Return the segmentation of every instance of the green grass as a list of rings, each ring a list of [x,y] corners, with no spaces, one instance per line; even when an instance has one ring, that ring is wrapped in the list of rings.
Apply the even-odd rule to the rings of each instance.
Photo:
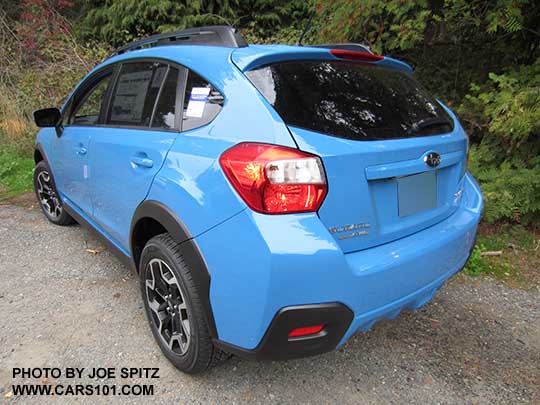
[[[464,271],[467,274],[472,276],[487,275],[508,282],[513,285],[523,287],[531,287],[538,286],[540,279],[540,230],[536,228],[507,224],[484,225],[480,227],[476,246]],[[502,251],[500,256],[485,256],[481,254],[489,251]]]
[[[32,158],[28,157],[24,157],[15,152],[12,148],[6,147],[2,145],[0,151],[0,201],[8,198],[13,197],[25,192],[31,191],[33,188],[33,174],[34,162]]]

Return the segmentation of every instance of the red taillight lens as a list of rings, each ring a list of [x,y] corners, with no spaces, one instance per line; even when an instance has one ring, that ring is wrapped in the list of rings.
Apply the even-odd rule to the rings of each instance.
[[[300,337],[312,335],[320,333],[323,329],[324,329],[325,325],[317,325],[313,326],[303,327],[293,329],[288,335],[289,338],[296,337]]]
[[[338,58],[352,60],[370,62],[376,62],[384,59],[384,56],[372,54],[367,52],[353,51],[342,49],[333,49],[329,51],[332,55]]]
[[[241,143],[224,152],[220,158],[220,164],[226,176],[232,185],[249,207],[258,212],[269,214],[277,214],[307,212],[317,211],[325,198],[327,191],[327,186],[324,171],[319,157],[291,148],[274,145],[253,143]]]

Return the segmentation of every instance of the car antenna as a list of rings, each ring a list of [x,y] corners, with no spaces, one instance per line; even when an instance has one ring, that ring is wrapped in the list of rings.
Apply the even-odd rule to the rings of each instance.
[[[312,20],[314,16],[316,13],[316,9],[314,9],[311,13],[307,22],[298,40],[296,41],[295,46],[303,46],[302,43],[301,43],[305,35],[311,26]]]

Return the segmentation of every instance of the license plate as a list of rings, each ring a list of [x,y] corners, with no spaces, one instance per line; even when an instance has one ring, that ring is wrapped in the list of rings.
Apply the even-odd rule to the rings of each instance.
[[[400,217],[405,217],[420,212],[437,208],[437,174],[435,170],[414,175],[403,177],[397,179],[398,189],[398,208]]]

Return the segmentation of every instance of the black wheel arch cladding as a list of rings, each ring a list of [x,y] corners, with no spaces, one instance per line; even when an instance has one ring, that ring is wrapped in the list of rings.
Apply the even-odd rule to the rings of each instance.
[[[170,234],[175,241],[180,244],[184,261],[191,271],[193,279],[201,299],[210,335],[214,339],[218,337],[217,331],[210,302],[210,275],[206,264],[197,244],[181,220],[177,217],[173,211],[163,204],[158,201],[152,200],[146,200],[137,208],[132,220],[130,232],[130,246],[133,263],[136,269],[138,269],[141,254],[145,243],[152,237],[164,231]],[[145,232],[145,226],[150,228],[150,234]]]

